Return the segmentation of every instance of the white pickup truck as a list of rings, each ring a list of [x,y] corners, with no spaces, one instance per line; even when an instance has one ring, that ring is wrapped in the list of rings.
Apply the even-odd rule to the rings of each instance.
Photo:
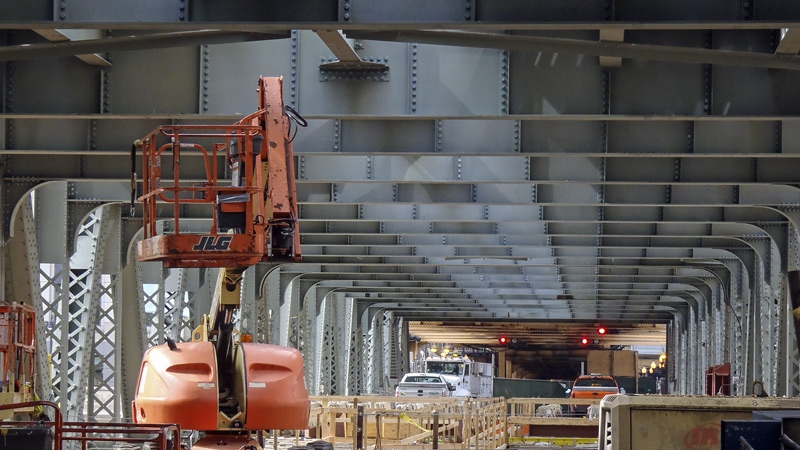
[[[434,373],[410,373],[403,376],[396,388],[395,393],[395,397],[414,396],[432,396],[441,397],[450,396],[456,387],[446,381],[444,377],[440,374]]]

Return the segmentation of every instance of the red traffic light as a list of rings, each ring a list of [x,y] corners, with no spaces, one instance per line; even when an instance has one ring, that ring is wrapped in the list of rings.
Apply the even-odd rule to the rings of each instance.
[[[589,344],[589,339],[587,337],[583,337],[581,340],[581,344],[585,346]]]
[[[502,336],[498,338],[498,340],[499,344],[504,345],[508,344],[508,340],[506,336]]]
[[[598,333],[602,335],[606,334],[607,330],[605,327],[599,327],[597,330]]]

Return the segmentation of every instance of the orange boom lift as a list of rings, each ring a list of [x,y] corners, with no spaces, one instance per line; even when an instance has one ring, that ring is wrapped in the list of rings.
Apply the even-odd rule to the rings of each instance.
[[[301,256],[291,139],[291,122],[305,127],[305,121],[293,110],[282,102],[282,78],[261,77],[259,81],[259,110],[230,126],[196,125],[162,126],[134,144],[134,150],[141,150],[143,161],[143,196],[144,238],[138,245],[139,261],[161,261],[165,267],[220,267],[220,277],[210,313],[193,332],[192,342],[172,342],[151,348],[144,355],[133,405],[134,420],[138,423],[176,423],[185,429],[204,431],[206,437],[194,444],[194,448],[218,448],[219,441],[231,445],[260,447],[252,432],[269,429],[306,429],[308,424],[310,404],[303,376],[303,356],[294,348],[252,342],[252,336],[239,334],[234,324],[240,304],[242,273],[249,267],[262,261],[299,261]],[[213,220],[210,231],[193,232],[180,221],[180,214],[187,205],[207,205]],[[181,162],[191,151],[205,162],[205,179],[194,183],[182,181],[180,176]],[[230,179],[220,180],[218,175],[225,168],[230,174]],[[160,215],[172,217],[166,223]]]

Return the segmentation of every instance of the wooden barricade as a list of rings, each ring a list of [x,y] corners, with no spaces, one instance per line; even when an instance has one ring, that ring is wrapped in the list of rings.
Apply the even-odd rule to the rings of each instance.
[[[465,450],[470,448],[491,450],[505,448],[508,442],[507,402],[502,398],[477,399],[459,398],[407,398],[367,396],[357,397],[313,396],[309,434],[332,443],[351,444],[353,449],[376,449],[391,448],[398,450],[408,447],[425,450]]]
[[[508,424],[515,432],[512,437],[535,436],[545,436],[584,437],[597,438],[598,432],[599,400],[560,398],[512,398],[507,400],[508,406]],[[578,407],[581,412],[570,412],[570,406]]]

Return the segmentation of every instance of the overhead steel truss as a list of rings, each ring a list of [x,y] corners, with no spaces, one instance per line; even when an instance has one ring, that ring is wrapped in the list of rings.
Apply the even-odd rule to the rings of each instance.
[[[256,266],[246,272],[241,326],[260,341],[295,346],[306,355],[306,381],[312,393],[383,393],[408,368],[409,323],[423,321],[606,321],[667,324],[668,371],[674,393],[703,393],[706,367],[731,361],[736,394],[747,394],[756,380],[771,394],[800,394],[800,364],[785,273],[800,269],[800,139],[799,6],[792,2],[650,2],[631,0],[557,2],[313,0],[301,6],[284,2],[237,0],[227,3],[177,0],[146,9],[131,0],[105,6],[86,0],[51,3],[7,2],[0,5],[0,93],[4,299],[37,306],[40,387],[46,398],[60,400],[71,418],[127,416],[142,350],[169,337],[185,340],[211,302],[215,270],[165,269],[154,263],[138,263],[132,251],[141,231],[141,212],[130,200],[130,143],[163,123],[227,123],[255,109],[252,92],[258,75],[284,75],[287,101],[309,121],[294,139],[304,259],[298,264]],[[205,210],[186,207],[181,224],[206,227]],[[181,174],[203,179],[201,160],[184,158]]]

